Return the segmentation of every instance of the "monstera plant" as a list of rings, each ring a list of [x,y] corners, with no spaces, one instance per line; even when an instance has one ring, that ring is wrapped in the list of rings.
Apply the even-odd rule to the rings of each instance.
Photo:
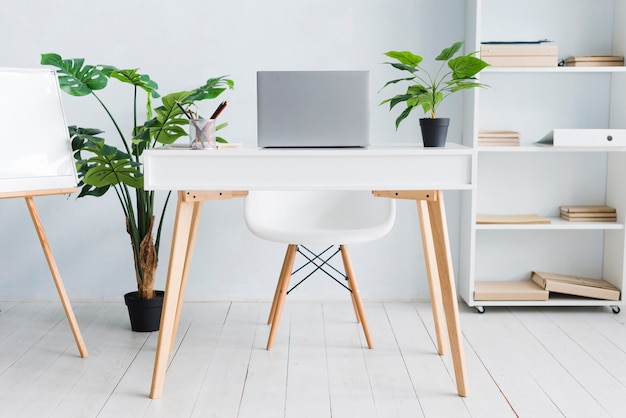
[[[187,110],[196,107],[196,102],[216,98],[227,89],[235,88],[233,81],[223,76],[209,79],[202,85],[192,90],[175,92],[161,97],[157,90],[159,85],[147,75],[139,73],[137,69],[120,69],[107,65],[86,65],[83,58],[65,59],[54,53],[41,54],[41,64],[55,67],[61,90],[73,96],[90,96],[97,101],[115,128],[114,134],[105,136],[103,131],[89,127],[70,126],[69,130],[79,179],[80,192],[78,197],[90,196],[99,197],[112,190],[120,203],[126,230],[130,236],[139,299],[152,299],[155,295],[154,285],[163,219],[170,195],[168,194],[159,208],[155,207],[155,191],[144,190],[144,180],[142,168],[142,152],[152,147],[170,144],[188,133],[183,129],[189,124]],[[132,130],[126,133],[121,130],[118,117],[103,101],[97,92],[105,88],[113,80],[130,85],[131,106],[124,116],[126,123],[132,123]],[[145,107],[140,111],[140,94],[145,94]],[[145,117],[140,117],[140,112],[145,112]]]

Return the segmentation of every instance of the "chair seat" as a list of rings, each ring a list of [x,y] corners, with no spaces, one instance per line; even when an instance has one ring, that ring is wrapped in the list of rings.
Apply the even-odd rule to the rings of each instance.
[[[368,191],[251,191],[246,198],[244,209],[244,217],[248,227],[253,234],[266,240],[291,244],[347,244],[371,241],[380,238],[389,232],[395,222],[395,200],[375,197]]]

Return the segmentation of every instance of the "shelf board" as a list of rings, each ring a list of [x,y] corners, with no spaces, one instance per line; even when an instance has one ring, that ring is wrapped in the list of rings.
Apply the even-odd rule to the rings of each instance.
[[[518,146],[477,146],[476,150],[481,153],[509,153],[532,152],[537,152],[541,153],[550,152],[610,152],[622,152],[626,151],[626,147],[614,147],[616,146],[609,147],[605,146],[591,147],[584,147],[574,146],[570,147],[530,144],[522,144]]]
[[[501,67],[491,66],[484,69],[481,73],[621,73],[626,72],[626,66],[584,67],[526,67]]]
[[[478,300],[472,298],[470,306],[617,306],[622,304],[622,300],[609,300],[575,296],[559,293],[550,292],[548,300],[516,300],[512,299],[492,300]],[[523,284],[527,280],[511,280],[510,283]],[[488,284],[489,283],[503,283],[497,282],[477,280],[476,283]],[[537,289],[541,289],[539,286]]]
[[[537,307],[547,306],[621,306],[623,301],[614,301],[595,299],[561,297],[555,298],[551,296],[551,298],[545,301],[517,301],[513,300],[491,301],[485,301],[475,300],[467,305],[473,307],[480,306],[484,307],[491,306],[539,306]]]
[[[545,217],[551,220],[551,224],[475,224],[476,230],[620,230],[624,229],[624,224],[617,222],[575,222],[567,221],[558,217]]]

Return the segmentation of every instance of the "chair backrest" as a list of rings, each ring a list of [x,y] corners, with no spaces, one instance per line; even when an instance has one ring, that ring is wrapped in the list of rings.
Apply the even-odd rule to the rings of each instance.
[[[250,191],[244,205],[244,218],[249,229],[257,236],[269,240],[294,244],[344,244],[374,240],[387,234],[395,222],[395,201],[391,199],[374,197],[370,191]]]

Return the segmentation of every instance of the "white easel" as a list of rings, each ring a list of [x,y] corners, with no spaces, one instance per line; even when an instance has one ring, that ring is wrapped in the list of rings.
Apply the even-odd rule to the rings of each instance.
[[[67,127],[62,107],[58,82],[56,72],[45,69],[20,69],[0,68],[0,89],[3,99],[0,103],[0,146],[2,150],[0,154],[0,199],[24,197],[35,228],[81,357],[87,357],[87,351],[48,241],[33,198],[37,196],[69,194],[77,190],[77,179]]]

